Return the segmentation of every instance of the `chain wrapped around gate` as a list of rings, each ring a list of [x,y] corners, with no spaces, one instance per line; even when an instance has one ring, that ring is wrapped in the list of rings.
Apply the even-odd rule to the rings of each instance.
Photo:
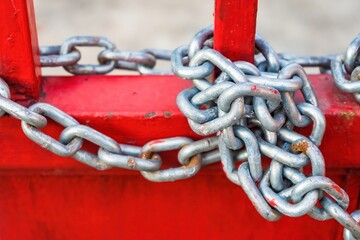
[[[222,163],[224,172],[229,180],[235,184],[241,186],[261,216],[270,221],[276,221],[283,215],[294,217],[306,215],[318,220],[325,220],[333,218],[345,227],[344,239],[360,239],[360,209],[350,215],[346,210],[349,204],[349,198],[345,191],[325,175],[325,161],[319,149],[326,127],[324,115],[318,106],[318,101],[315,93],[303,67],[319,67],[321,72],[332,72],[337,86],[344,91],[353,93],[357,101],[360,101],[360,45],[360,34],[349,46],[345,55],[339,55],[300,57],[287,54],[279,54],[260,36],[256,35],[255,45],[256,49],[255,64],[242,61],[232,62],[213,49],[213,26],[209,26],[196,34],[188,45],[181,46],[173,51],[146,49],[136,52],[123,51],[116,48],[114,44],[102,37],[71,37],[60,46],[40,47],[42,67],[53,67],[62,66],[71,74],[105,74],[115,69],[135,70],[142,74],[175,74],[181,78],[191,80],[194,86],[179,93],[177,100],[178,107],[186,117],[193,131],[205,137],[197,141],[182,136],[151,141],[141,147],[122,144],[88,126],[82,125],[69,115],[55,107],[45,103],[38,103],[26,108],[10,100],[10,91],[5,81],[0,79],[0,117],[6,113],[21,120],[21,126],[26,136],[42,147],[60,156],[70,156],[83,163],[100,170],[116,167],[140,171],[143,177],[151,181],[159,182],[172,181],[192,177],[204,166],[218,162]],[[78,65],[81,55],[77,46],[97,46],[106,48],[98,54],[99,65]],[[176,168],[161,169],[162,161],[159,152],[179,149],[178,158],[180,166]],[[64,127],[58,141],[40,130],[47,125],[47,117]],[[171,60],[172,71],[155,70],[157,60]],[[99,147],[97,155],[82,149],[83,140],[90,141]],[[303,136],[295,131],[294,127],[303,127],[313,124],[310,136]],[[263,169],[262,155],[271,159],[269,169]],[[294,94],[300,91],[305,101],[295,103]],[[218,76],[212,83],[210,80],[215,68],[221,69]],[[312,170],[311,175],[305,175],[302,171],[303,167],[310,165]],[[350,74],[350,81],[345,77]]]

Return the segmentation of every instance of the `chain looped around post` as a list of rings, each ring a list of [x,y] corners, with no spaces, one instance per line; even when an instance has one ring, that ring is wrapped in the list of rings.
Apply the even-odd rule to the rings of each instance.
[[[189,178],[197,174],[206,165],[221,162],[226,176],[231,182],[242,187],[259,214],[269,221],[276,221],[283,215],[294,217],[306,215],[318,220],[324,220],[333,218],[345,227],[344,239],[360,239],[359,210],[350,215],[346,212],[349,202],[348,194],[325,175],[325,162],[319,147],[325,132],[326,124],[324,115],[318,106],[318,101],[315,93],[303,67],[317,67],[323,72],[332,72],[337,86],[342,90],[353,93],[360,102],[360,34],[351,44],[345,54],[322,56],[309,56],[299,57],[287,54],[279,54],[263,39],[257,34],[255,41],[255,64],[242,61],[233,62],[213,49],[213,26],[211,25],[197,33],[189,43],[172,51],[153,49],[145,49],[141,51],[125,51],[117,49],[113,43],[102,37],[71,37],[60,46],[41,47],[41,66],[48,67],[62,66],[69,72],[75,74],[105,74],[115,69],[135,70],[142,74],[173,74],[193,82],[193,87],[182,91],[177,98],[177,105],[188,120],[190,127],[205,138],[197,141],[182,136],[153,140],[141,147],[122,144],[88,126],[82,125],[69,115],[46,103],[38,103],[26,108],[10,100],[10,91],[4,80],[0,79],[0,117],[6,113],[21,120],[21,125],[25,135],[42,147],[60,156],[70,156],[79,161],[99,170],[103,170],[116,167],[139,171],[148,180],[158,182],[172,181]],[[105,48],[98,53],[98,65],[80,64],[81,54],[79,49],[84,46],[99,47]],[[180,167],[165,169],[159,152],[177,150]],[[58,141],[39,130],[47,125],[47,117],[63,127]],[[155,70],[157,60],[171,61],[172,72]],[[90,141],[98,147],[98,153],[94,154],[82,149],[83,141]],[[305,127],[312,124],[312,131],[308,137],[295,132],[294,127]],[[263,156],[270,158],[270,167],[264,169]],[[313,171],[306,176],[301,169],[309,165]],[[304,101],[294,101],[295,92],[300,92]],[[210,76],[215,76],[215,68],[220,72],[214,81],[209,81]],[[350,74],[350,80],[345,79]]]

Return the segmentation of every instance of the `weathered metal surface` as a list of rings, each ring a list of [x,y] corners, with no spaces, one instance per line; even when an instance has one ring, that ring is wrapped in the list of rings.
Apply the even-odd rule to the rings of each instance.
[[[113,172],[106,174],[92,170],[85,172],[78,171],[74,173],[53,168],[50,172],[42,171],[29,171],[12,173],[8,171],[2,171],[0,179],[0,209],[2,216],[0,223],[0,239],[115,239],[119,238],[124,239],[166,239],[170,236],[174,239],[230,239],[234,238],[249,239],[265,238],[270,239],[279,239],[279,236],[291,236],[291,239],[336,239],[337,234],[342,235],[342,227],[333,220],[319,222],[308,217],[294,218],[283,217],[279,222],[268,222],[257,213],[244,193],[238,186],[231,184],[219,170],[208,170],[191,179],[166,184],[158,184],[150,182],[142,178],[139,173],[127,171],[128,174]],[[344,187],[347,172],[328,170],[328,176]],[[358,171],[356,177],[360,177]],[[350,212],[355,209],[349,208]]]
[[[40,91],[40,74],[41,74],[38,44],[37,37],[37,33],[35,23],[35,19],[32,0],[3,0],[0,5],[0,10],[1,14],[0,21],[0,76],[6,79],[12,90],[12,98],[16,100],[28,102],[38,98]]]
[[[81,123],[92,127],[113,138],[118,142],[138,145],[142,145],[151,140],[161,138],[177,136],[185,136],[197,139],[201,138],[191,131],[186,119],[180,112],[176,105],[176,95],[182,90],[191,86],[191,83],[172,76],[129,76],[125,77],[109,76],[76,76],[74,77],[45,77],[40,101],[52,104],[70,114]],[[358,167],[360,159],[353,156],[360,155],[360,150],[357,146],[360,142],[358,136],[360,132],[360,106],[353,100],[353,96],[342,92],[336,88],[330,75],[310,75],[311,81],[318,95],[320,108],[324,111],[328,127],[325,133],[324,139],[320,148],[324,155],[327,167],[337,167],[341,168]],[[1,136],[0,140],[3,156],[0,160],[0,166],[4,168],[50,168],[54,167],[63,168],[87,168],[67,158],[61,158],[45,151],[27,139],[23,134],[18,120],[4,116],[0,122]],[[60,133],[58,126],[50,124],[48,128],[43,130],[57,138]],[[37,156],[38,160],[31,160],[32,156]],[[309,129],[305,129],[302,133],[308,134]],[[17,151],[17,158],[12,158]],[[149,88],[149,84],[156,87]],[[16,136],[16,142],[12,140]]]
[[[44,150],[23,137],[18,120],[6,117],[0,121],[0,144],[2,148],[2,157],[0,161],[0,210],[5,220],[0,223],[0,238],[10,239],[73,238],[79,239],[129,237],[164,238],[181,227],[176,237],[183,239],[189,236],[196,238],[230,238],[239,237],[239,224],[242,239],[264,237],[277,239],[281,235],[291,235],[298,239],[319,237],[326,239],[341,235],[342,228],[333,221],[316,223],[308,218],[301,218],[301,222],[286,218],[277,223],[269,223],[260,218],[254,209],[248,207],[249,201],[239,188],[225,180],[218,164],[203,170],[194,179],[170,184],[148,184],[138,174],[117,170],[98,173],[67,158],[60,158]],[[43,86],[40,101],[52,104],[70,114],[81,123],[92,127],[122,143],[142,145],[150,140],[181,135],[196,139],[200,137],[191,131],[185,118],[176,107],[175,98],[179,91],[190,86],[190,82],[183,81],[173,76],[122,77],[88,76],[73,77],[47,77]],[[359,159],[355,158],[360,152],[357,147],[360,141],[357,137],[360,111],[358,106],[349,95],[341,93],[334,87],[333,80],[329,75],[312,76],[312,82],[320,100],[320,107],[325,113],[329,127],[322,144],[322,149],[331,178],[339,184],[328,191],[337,198],[336,188],[343,187],[355,201],[350,206],[349,211],[355,210],[359,196],[359,170],[346,170],[352,166],[359,168]],[[215,48],[232,60],[242,60],[253,61],[254,50],[256,7],[257,1],[224,1],[217,0],[215,12]],[[27,54],[36,77],[38,60],[37,47],[33,48],[32,33],[27,31],[27,26],[34,22],[31,5],[25,0],[6,2],[5,6],[12,6],[16,12],[18,2],[27,3],[21,7],[30,11],[29,22],[22,22],[26,28],[24,46],[30,49]],[[76,136],[95,142],[100,133],[81,126],[75,126],[62,133],[59,139],[66,142]],[[29,92],[21,91],[23,99],[15,94],[17,100],[37,100],[39,80],[26,77],[27,81],[16,83],[29,88]],[[55,125],[51,124],[42,131],[58,139],[61,130]],[[174,154],[165,155],[165,167],[176,166]],[[199,158],[195,154],[188,164],[198,170]],[[333,182],[322,179],[318,183],[325,189]],[[78,53],[69,49],[62,52],[74,55],[76,63]],[[292,146],[301,151],[308,147],[299,143]],[[95,151],[95,146],[88,144],[84,148],[90,152]],[[235,197],[245,204],[223,204],[233,202]],[[10,75],[4,74],[7,81],[14,85]],[[271,66],[269,59],[267,69],[276,69],[280,66]],[[142,231],[138,231],[139,219],[147,224],[141,224]],[[281,202],[268,201],[273,208]],[[68,59],[56,58],[55,65]],[[82,73],[87,73],[89,69],[78,66]],[[345,196],[339,204],[348,205]],[[260,187],[264,192],[267,183],[262,183]],[[260,39],[260,49],[267,44]],[[1,66],[15,66],[8,62]],[[162,226],[156,232],[153,226]],[[84,129],[91,134],[84,136]],[[298,216],[303,212],[290,213]],[[317,227],[316,232],[312,227],[315,223]],[[188,222],[194,223],[190,229]],[[299,186],[308,189],[306,184]],[[211,221],[220,218],[221,222]],[[119,56],[113,56],[117,61]]]
[[[257,4],[258,0],[215,0],[214,25],[214,48],[233,61],[241,60],[250,62],[254,62],[254,53],[256,25]]]

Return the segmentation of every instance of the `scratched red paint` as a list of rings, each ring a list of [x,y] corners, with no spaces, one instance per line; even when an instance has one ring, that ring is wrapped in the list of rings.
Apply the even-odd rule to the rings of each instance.
[[[254,54],[257,7],[257,0],[215,0],[214,25],[214,49],[219,51],[228,58],[233,61],[237,61],[241,60],[250,62],[254,62]]]
[[[343,196],[343,192],[341,188],[336,184],[332,184],[332,188],[336,190],[337,192]]]
[[[276,207],[278,205],[275,203],[275,199],[268,199],[268,203],[273,207]]]

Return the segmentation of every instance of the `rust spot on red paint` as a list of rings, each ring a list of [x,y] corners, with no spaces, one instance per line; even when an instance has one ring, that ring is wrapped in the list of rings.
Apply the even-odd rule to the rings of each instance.
[[[164,112],[163,115],[165,118],[170,118],[172,115],[172,113],[170,112]]]
[[[114,113],[113,112],[109,112],[105,117],[106,120],[111,119],[113,117]]]
[[[332,184],[331,187],[337,191],[337,192],[343,196],[343,192],[341,188],[337,185],[336,184]]]
[[[149,112],[151,113],[146,113],[145,116],[145,118],[151,118],[155,116],[156,116],[156,112]]]
[[[343,111],[341,111],[340,110],[339,115],[346,120],[351,120],[355,117],[355,113],[351,111],[347,112]]]
[[[307,149],[308,149],[309,145],[306,141],[301,141],[297,143],[293,143],[291,146],[291,150],[295,152],[297,152],[306,153]]]

